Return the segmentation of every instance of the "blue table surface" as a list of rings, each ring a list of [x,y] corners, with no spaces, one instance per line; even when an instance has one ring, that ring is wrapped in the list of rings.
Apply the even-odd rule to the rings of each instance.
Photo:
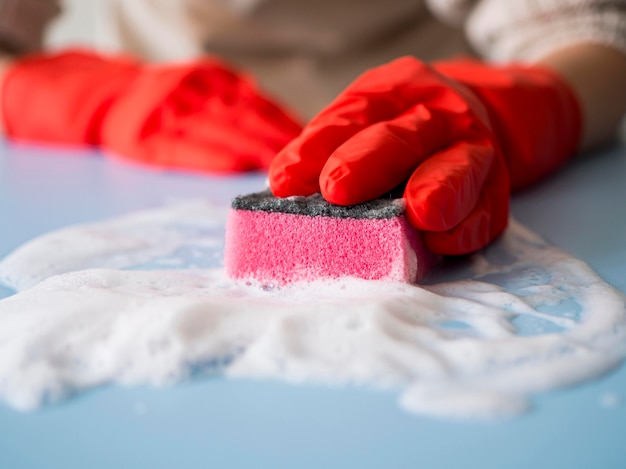
[[[331,389],[320,386],[296,386],[270,381],[247,381],[212,378],[162,389],[110,387],[91,391],[67,402],[32,413],[20,413],[0,404],[0,468],[92,469],[107,468],[287,467],[396,468],[604,468],[626,468],[626,366],[589,384],[536,397],[533,412],[513,420],[496,423],[454,422],[410,415],[397,408],[396,393],[357,388]],[[0,256],[4,256],[30,238],[67,225],[100,220],[144,208],[158,206],[168,198],[215,196],[227,199],[263,186],[263,175],[223,178],[165,173],[106,159],[94,152],[71,149],[11,145],[0,142]],[[617,145],[577,160],[554,178],[513,198],[513,215],[525,225],[594,267],[609,283],[626,293],[626,147]],[[0,298],[12,292],[0,289]],[[615,405],[605,405],[609,397]]]

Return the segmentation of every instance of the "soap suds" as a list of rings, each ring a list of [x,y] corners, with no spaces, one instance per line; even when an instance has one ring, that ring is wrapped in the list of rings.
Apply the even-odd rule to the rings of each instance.
[[[482,252],[435,270],[421,286],[347,278],[334,282],[301,283],[282,288],[235,281],[225,277],[222,268],[223,228],[228,208],[192,201],[53,232],[25,244],[0,262],[0,281],[20,292],[0,301],[0,398],[15,408],[29,410],[91,388],[109,384],[161,386],[212,375],[281,379],[287,382],[338,385],[361,385],[398,391],[401,407],[412,412],[452,418],[506,418],[528,411],[534,394],[570,386],[599,377],[620,365],[626,354],[626,312],[624,296],[606,283],[587,265],[552,246],[514,221],[501,239]]]

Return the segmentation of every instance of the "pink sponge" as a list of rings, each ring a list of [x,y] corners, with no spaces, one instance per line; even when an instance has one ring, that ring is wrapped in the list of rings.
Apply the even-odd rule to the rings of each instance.
[[[403,201],[399,199],[381,199],[351,207],[342,207],[329,204],[319,195],[279,199],[267,191],[235,198],[226,224],[225,255],[225,270],[230,277],[238,279],[254,279],[264,283],[283,285],[290,282],[350,276],[374,280],[385,280],[416,283],[426,274],[435,261],[435,257],[422,244],[420,233],[411,227],[405,218]]]

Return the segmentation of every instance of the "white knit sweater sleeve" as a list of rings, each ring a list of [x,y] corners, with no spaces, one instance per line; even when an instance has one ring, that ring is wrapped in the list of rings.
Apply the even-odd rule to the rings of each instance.
[[[626,53],[626,0],[427,0],[433,13],[443,20],[450,22],[463,22],[468,38],[477,52],[487,59],[496,62],[504,62],[516,60],[533,61],[560,48],[579,43],[596,43],[611,46]]]

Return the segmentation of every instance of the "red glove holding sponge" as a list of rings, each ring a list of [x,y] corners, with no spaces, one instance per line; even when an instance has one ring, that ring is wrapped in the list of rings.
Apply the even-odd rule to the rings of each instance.
[[[357,204],[380,196],[405,183],[404,196],[407,206],[407,216],[412,225],[423,231],[426,244],[435,253],[450,255],[466,254],[484,247],[504,230],[508,221],[510,191],[524,187],[549,175],[575,153],[581,131],[581,117],[577,99],[567,85],[553,72],[538,67],[526,66],[497,67],[466,60],[443,62],[430,66],[410,57],[404,57],[366,72],[355,81],[305,127],[302,133],[279,153],[270,166],[270,187],[276,196],[308,195],[320,191],[329,202],[341,205]]]
[[[57,54],[35,55],[19,60],[7,71],[1,93],[1,109],[7,134],[15,139],[47,143],[99,145],[125,158],[162,167],[214,172],[227,172],[266,169],[277,152],[300,132],[301,127],[288,113],[261,93],[250,80],[211,56],[192,63],[176,65],[144,65],[128,57],[105,56],[87,51],[68,51]]]

